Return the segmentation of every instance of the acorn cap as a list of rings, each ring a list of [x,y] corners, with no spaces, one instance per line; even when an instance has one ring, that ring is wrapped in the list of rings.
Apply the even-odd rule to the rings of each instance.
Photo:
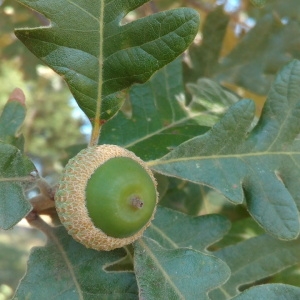
[[[147,223],[137,232],[131,236],[123,238],[117,238],[106,235],[103,231],[95,226],[90,217],[86,205],[86,190],[87,182],[95,171],[97,169],[108,160],[117,157],[125,157],[130,158],[140,164],[149,175],[152,180],[156,190],[157,183],[150,169],[146,166],[145,162],[138,157],[132,152],[115,145],[102,145],[87,148],[79,152],[74,158],[70,159],[66,166],[55,197],[55,203],[58,215],[62,223],[75,240],[90,248],[97,250],[103,250],[107,251],[122,247],[131,243],[141,237],[144,231],[150,224],[154,217],[156,206],[154,209],[151,217]],[[158,200],[158,193],[156,192],[156,204]]]

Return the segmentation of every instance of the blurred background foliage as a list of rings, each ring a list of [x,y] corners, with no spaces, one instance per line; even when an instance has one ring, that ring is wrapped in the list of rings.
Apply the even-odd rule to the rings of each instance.
[[[14,35],[14,28],[28,27],[33,26],[47,26],[48,22],[44,17],[11,0],[0,2],[0,83],[0,108],[1,110],[7,100],[9,95],[15,87],[19,87],[24,91],[26,98],[27,116],[22,130],[25,137],[25,152],[32,157],[37,166],[43,166],[42,172],[45,176],[59,170],[61,166],[57,163],[65,156],[64,148],[74,144],[86,142],[86,138],[81,130],[83,125],[87,122],[79,111],[75,109],[77,104],[73,99],[66,85],[60,77],[50,69],[42,64],[35,56],[30,53],[27,49]]]
[[[184,56],[183,66],[187,100],[191,101],[196,98],[203,98],[197,86],[209,79],[222,85],[224,89],[234,92],[237,98],[252,98],[257,103],[257,115],[259,115],[269,88],[277,71],[292,58],[300,58],[300,0],[152,0],[126,16],[126,22],[163,10],[184,6],[196,9],[201,17],[201,26],[194,42]],[[26,96],[27,115],[23,128],[26,143],[25,151],[33,160],[43,175],[47,177],[60,172],[67,155],[66,149],[70,146],[87,142],[90,129],[89,121],[81,113],[62,79],[32,55],[14,35],[14,28],[50,25],[47,19],[12,0],[0,0],[0,111],[7,100],[9,95],[15,87],[21,88]],[[162,177],[158,179],[161,184],[162,205],[172,207],[180,211],[193,215],[222,212],[238,225],[238,220],[249,217],[242,205],[233,207],[218,194],[208,188],[175,179],[167,179]],[[8,299],[25,269],[29,246],[39,242],[44,239],[34,231],[26,230],[17,226],[11,233],[10,237],[0,232],[0,299]],[[242,226],[233,226],[232,232],[222,246],[262,233],[250,222],[244,222]],[[299,267],[291,267],[267,282],[282,282],[300,286],[300,276]],[[14,233],[21,230],[24,240],[16,240]]]

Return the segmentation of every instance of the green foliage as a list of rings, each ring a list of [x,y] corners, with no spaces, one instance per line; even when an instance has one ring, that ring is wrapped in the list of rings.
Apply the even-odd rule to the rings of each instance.
[[[53,173],[53,168],[59,169],[58,160],[64,157],[66,147],[78,143],[83,143],[85,139],[79,129],[82,125],[82,118],[75,119],[72,115],[74,108],[70,106],[69,100],[71,96],[70,92],[59,77],[51,70],[41,65],[43,63],[35,57],[15,36],[13,32],[14,27],[25,27],[32,26],[47,25],[48,21],[40,15],[19,4],[13,0],[5,0],[0,7],[0,57],[1,61],[0,70],[1,91],[0,94],[0,104],[1,110],[6,102],[9,94],[17,87],[22,89],[26,97],[26,104],[27,112],[24,124],[21,129],[25,141],[24,150],[29,155],[37,160],[42,161],[43,167],[44,175]],[[17,145],[21,150],[21,145]]]
[[[117,144],[132,151],[145,160],[150,160],[162,156],[178,145],[198,134],[207,131],[209,125],[211,125],[215,122],[216,118],[206,114],[202,111],[191,112],[184,99],[184,89],[182,79],[181,63],[179,59],[168,65],[160,72],[159,72],[146,83],[142,85],[136,85],[130,91],[130,103],[132,108],[127,116],[121,110],[118,115],[109,122],[103,126],[100,143],[106,143]]]
[[[44,244],[45,238],[39,230],[35,230],[30,227],[26,228],[19,226],[17,226],[8,232],[3,230],[0,231],[0,250],[1,248],[0,257],[0,283],[0,298],[2,299],[11,299],[15,289],[18,285],[20,280],[24,275],[26,271],[26,263],[31,249],[35,244],[35,246]]]
[[[230,223],[227,219],[220,215],[215,214],[211,214],[203,216],[193,217],[165,208],[160,207],[157,212],[156,217],[150,227],[145,233],[145,236],[157,241],[160,245],[167,249],[190,248],[200,251],[205,252],[208,247],[218,241],[226,234],[230,227]],[[201,230],[206,228],[211,228],[207,231]]]
[[[112,117],[124,103],[118,92],[136,82],[145,82],[157,70],[176,58],[192,41],[197,31],[199,23],[198,15],[190,9],[184,9],[162,12],[120,26],[120,21],[132,10],[149,1],[148,0],[128,1],[116,6],[113,1],[101,1],[73,3],[66,1],[57,0],[50,3],[46,1],[39,1],[21,0],[20,2],[43,14],[52,22],[52,26],[47,28],[24,29],[16,31],[16,35],[30,50],[58,73],[63,76],[79,105],[91,120],[108,119]],[[100,115],[100,103],[102,107]]]
[[[220,260],[215,257],[207,255],[195,250],[186,248],[166,249],[162,247],[154,241],[148,238],[142,238],[135,243],[135,272],[137,279],[138,286],[140,287],[140,296],[144,299],[187,299],[191,300],[196,299],[208,299],[207,292],[213,288],[220,285],[226,281],[230,273],[229,268]]]
[[[230,269],[232,274],[230,278],[220,289],[213,291],[210,295],[211,299],[228,299],[229,296],[232,297],[238,294],[238,290],[241,286],[255,282],[272,275],[287,267],[288,266],[293,265],[299,261],[299,254],[300,240],[299,239],[290,242],[286,242],[278,240],[266,235],[262,235],[246,240],[235,245],[229,246],[215,252],[214,253],[217,257],[226,262]],[[247,259],[245,259],[245,254],[247,255]]]
[[[252,3],[259,4],[259,7],[268,2],[263,8],[251,8],[247,12],[253,19],[255,25],[241,34],[241,38],[235,42],[233,36],[229,42],[227,37],[236,33],[230,33],[233,29],[229,26],[225,27],[228,21],[228,15],[223,13],[219,8],[210,12],[207,17],[203,26],[203,40],[201,44],[192,46],[190,55],[191,59],[190,63],[185,65],[185,72],[186,82],[195,81],[200,77],[210,77],[227,84],[231,84],[250,91],[260,95],[266,95],[268,91],[276,73],[282,67],[293,58],[300,59],[299,44],[299,35],[300,31],[299,12],[300,7],[298,0],[277,1],[259,1],[253,0]],[[225,55],[222,56],[222,43],[229,43],[229,49],[225,49]],[[242,30],[239,26],[244,24],[237,23],[236,30]],[[233,43],[235,47],[230,44]]]
[[[19,100],[13,98],[7,102],[3,109],[2,113],[0,117],[0,142],[5,143],[11,144],[17,147],[19,146],[22,151],[23,147],[23,140],[21,136],[18,136],[20,128],[25,118],[26,112],[24,103],[20,102],[24,99]]]
[[[242,241],[247,240],[256,236],[260,235],[264,233],[264,230],[251,218],[244,218],[242,219],[234,222],[228,233],[226,235],[220,242],[213,246],[217,248],[221,248],[238,243]]]
[[[300,295],[300,289],[293,286],[286,285],[280,284],[267,284],[269,285],[264,285],[251,288],[240,295],[232,299],[239,300],[247,300],[260,299],[258,298],[265,299],[275,299],[273,300],[288,299],[295,300],[299,299]]]
[[[16,224],[32,209],[24,193],[24,188],[35,178],[30,174],[36,170],[31,161],[25,156],[21,152],[16,146],[18,146],[23,149],[23,142],[22,138],[18,136],[20,127],[24,121],[25,115],[25,107],[22,99],[19,98],[13,94],[11,99],[7,102],[0,117],[0,171],[0,192],[2,198],[0,204],[0,228],[8,229]]]
[[[228,229],[230,223],[219,215],[193,218],[167,209],[160,208],[158,212],[158,217],[148,231],[147,236],[134,244],[135,249],[134,264],[138,285],[149,287],[142,292],[148,294],[147,299],[157,299],[157,293],[165,293],[167,299],[173,295],[182,296],[192,299],[191,297],[206,297],[207,292],[225,282],[230,272],[228,267],[220,260],[210,254],[201,252],[197,249],[204,249],[214,242],[220,239]],[[72,239],[62,227],[54,229],[47,226],[42,230],[47,233],[49,239],[46,247],[36,249],[31,255],[29,262],[27,274],[20,284],[16,296],[21,299],[27,296],[37,299],[46,294],[50,296],[60,295],[58,299],[97,299],[107,297],[107,299],[137,299],[137,289],[132,272],[121,272],[117,273],[105,271],[105,267],[122,260],[125,256],[124,251],[118,250],[107,252],[99,252],[87,249]],[[198,226],[206,227],[213,223],[215,227],[211,235],[197,230]],[[181,231],[181,237],[176,234],[184,225],[186,232]],[[165,284],[163,289],[154,289],[153,286]],[[201,288],[190,291],[195,284],[200,284]],[[160,247],[152,238],[164,243]],[[43,278],[51,278],[51,285],[48,280],[40,280]],[[39,289],[34,289],[34,285],[38,285]],[[197,261],[201,263],[197,268]]]
[[[242,204],[245,198],[250,213],[257,222],[273,235],[282,239],[295,239],[300,233],[298,208],[299,204],[299,188],[294,181],[298,180],[299,176],[297,144],[293,142],[300,130],[300,123],[294,121],[300,118],[300,106],[298,102],[300,74],[300,65],[299,61],[293,61],[280,72],[269,93],[261,118],[250,134],[249,131],[254,118],[255,108],[254,103],[249,100],[243,100],[232,106],[221,120],[207,133],[194,138],[182,144],[161,159],[151,162],[151,166],[157,171],[169,176],[173,176],[210,186],[218,190],[233,203]],[[288,166],[296,164],[293,168],[295,177],[291,179]],[[290,184],[284,185],[282,180],[289,175]]]
[[[30,173],[35,171],[35,168],[31,161],[26,156],[22,155],[20,150],[13,146],[8,144],[0,143],[0,167],[1,171],[0,176],[0,192],[1,196],[0,209],[0,228],[9,229],[20,221],[31,210],[31,206],[24,194],[24,189],[33,179]]]
[[[252,4],[256,6],[260,7],[264,6],[267,2],[267,0],[251,0]]]
[[[220,85],[214,81],[207,78],[199,78],[196,83],[187,83],[186,87],[188,91],[192,96],[192,100],[189,106],[192,111],[202,110],[210,112],[214,115],[218,115],[222,116],[230,105],[236,103],[239,99],[238,95],[226,90]]]
[[[202,29],[203,41],[200,45],[192,44],[190,48],[189,53],[191,60],[191,65],[185,65],[185,77],[187,82],[196,81],[200,77],[207,77],[212,75],[215,71],[218,66],[218,60],[222,47],[222,43],[226,33],[226,28],[230,19],[228,15],[224,12],[222,7],[220,6],[213,11],[207,15],[205,22]]]
[[[299,272],[300,144],[299,140],[300,126],[300,62],[291,58],[299,58],[299,1],[250,1],[254,4],[239,10],[255,19],[256,25],[240,37],[233,38],[232,26],[239,14],[224,13],[223,7],[211,8],[214,1],[122,1],[104,0],[68,2],[64,0],[47,1],[19,0],[33,10],[30,14],[22,7],[7,0],[4,12],[0,12],[0,36],[1,77],[16,84],[22,82],[20,72],[7,71],[8,66],[24,66],[28,53],[12,63],[8,58],[15,53],[22,53],[16,41],[8,37],[9,24],[16,23],[16,35],[39,58],[65,79],[78,104],[91,121],[94,128],[101,125],[100,144],[116,144],[135,152],[156,172],[160,199],[155,218],[143,237],[126,247],[108,252],[94,251],[76,242],[59,223],[53,202],[56,189],[38,176],[32,162],[24,153],[33,153],[42,163],[43,172],[50,157],[55,163],[67,153],[72,156],[85,146],[79,132],[80,122],[71,117],[67,99],[70,95],[61,87],[54,89],[57,77],[50,75],[36,78],[37,62],[32,60],[28,77],[36,79],[22,84],[31,88],[27,109],[18,99],[10,98],[0,117],[0,227],[9,229],[24,217],[47,236],[47,244],[31,251],[26,273],[15,293],[14,299],[42,299],[46,297],[58,299],[241,299],[300,299],[300,286],[296,276]],[[180,55],[190,44],[198,31],[199,18],[195,10],[183,6],[191,5],[199,10],[205,20],[201,28],[202,41],[192,44],[186,55]],[[259,95],[268,94],[261,116],[252,100],[241,99],[248,89],[253,93],[256,103]],[[40,218],[40,214],[50,215],[52,222],[48,224]],[[15,23],[10,17],[9,6],[16,11]],[[1,97],[6,99],[8,87],[5,83]],[[37,195],[31,199],[32,187]],[[49,27],[31,27],[48,24],[50,19]],[[229,43],[230,49],[223,49]]]
[[[41,299],[45,296],[58,299],[137,299],[137,288],[133,272],[109,272],[105,271],[105,267],[123,258],[126,252],[121,249],[108,252],[100,252],[93,250],[88,250],[82,245],[76,242],[67,233],[63,227],[59,227],[54,229],[49,229],[48,235],[50,238],[46,246],[41,248],[35,248],[31,255],[29,260],[27,273],[17,291],[15,295],[15,299]]]

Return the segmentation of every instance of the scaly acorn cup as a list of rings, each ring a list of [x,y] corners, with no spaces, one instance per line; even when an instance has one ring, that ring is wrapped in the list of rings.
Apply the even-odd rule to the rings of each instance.
[[[155,212],[158,198],[156,187],[156,182],[152,173],[145,163],[132,152],[115,145],[102,145],[84,149],[67,163],[55,197],[56,208],[61,221],[73,238],[88,248],[107,251],[127,245],[139,238],[150,224]]]

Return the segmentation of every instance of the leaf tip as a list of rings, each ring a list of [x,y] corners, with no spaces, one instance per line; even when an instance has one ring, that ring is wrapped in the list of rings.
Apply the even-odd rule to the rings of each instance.
[[[200,24],[200,14],[195,9],[187,7],[183,8],[180,8],[184,10],[185,10],[188,15],[189,13],[190,19],[191,19],[195,22],[195,26],[194,28],[198,31]]]
[[[10,95],[7,102],[11,102],[15,101],[20,103],[21,105],[25,106],[25,95],[21,88],[15,88]]]

